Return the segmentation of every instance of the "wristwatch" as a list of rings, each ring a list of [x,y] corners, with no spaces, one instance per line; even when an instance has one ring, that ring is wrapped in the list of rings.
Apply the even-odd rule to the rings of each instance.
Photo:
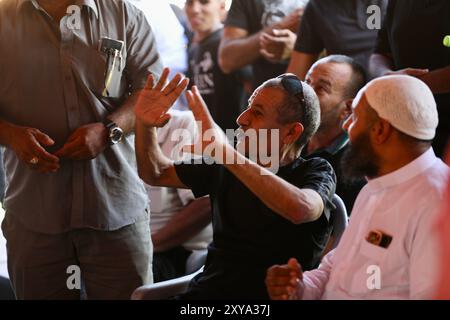
[[[122,129],[114,122],[109,119],[104,119],[103,123],[107,130],[109,130],[108,139],[110,145],[113,145],[119,143],[123,138],[124,134]]]

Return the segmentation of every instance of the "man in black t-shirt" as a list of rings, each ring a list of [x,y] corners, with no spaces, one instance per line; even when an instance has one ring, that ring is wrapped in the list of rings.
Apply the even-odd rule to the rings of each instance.
[[[225,0],[208,0],[204,1],[196,0],[187,0],[185,7],[186,13],[195,35],[194,40],[189,50],[189,70],[188,75],[191,80],[191,85],[196,85],[206,103],[215,122],[220,126],[222,130],[237,128],[236,120],[237,116],[241,113],[245,103],[246,96],[243,81],[248,78],[251,71],[248,66],[246,69],[241,69],[226,75],[219,67],[217,54],[220,42],[223,32],[223,27],[221,21],[221,16],[222,10],[225,10]]]
[[[274,30],[283,29],[287,29],[293,32],[297,32],[302,12],[301,6],[304,1],[296,0],[233,0],[232,4],[225,22],[224,34],[221,43],[219,53],[219,60],[220,66],[225,73],[229,73],[247,65],[252,65],[254,75],[253,82],[253,90],[263,82],[286,72],[288,60],[276,62],[267,60],[261,52],[261,40],[264,39],[264,35],[270,35],[274,36]],[[288,37],[283,37],[280,41],[293,41]]]
[[[192,189],[196,197],[209,194],[212,203],[213,219],[213,241],[208,249],[208,256],[204,271],[191,282],[190,290],[180,298],[193,299],[268,299],[264,283],[265,273],[268,266],[282,262],[292,255],[300,260],[305,269],[310,269],[318,264],[330,232],[330,213],[336,180],[331,164],[317,157],[306,161],[299,156],[303,147],[318,128],[320,120],[320,109],[317,97],[311,87],[292,75],[286,75],[267,81],[256,90],[250,100],[250,106],[238,117],[239,131],[236,148],[228,143],[214,123],[196,87],[187,92],[188,103],[203,131],[193,151],[202,158],[176,164],[162,154],[157,144],[156,127],[164,126],[170,119],[167,111],[187,85],[187,80],[178,75],[164,87],[168,73],[166,69],[155,87],[152,77],[140,96],[136,110],[136,146],[140,176],[147,184]],[[266,167],[275,168],[280,169],[274,174]],[[266,162],[264,155],[270,155],[270,161]]]
[[[369,6],[376,5],[380,10],[380,21],[383,19],[386,8],[387,0],[311,0],[306,7],[299,30],[294,50],[287,71],[296,74],[300,79],[304,79],[308,70],[318,58],[324,49],[328,55],[338,54],[348,56],[354,59],[366,69],[368,69],[369,59],[375,45],[378,29],[368,27],[368,20],[369,16],[367,13]]]
[[[449,138],[450,127],[450,48],[443,45],[443,40],[446,35],[450,35],[450,1],[444,0],[425,1],[421,0],[397,0],[389,2],[384,28],[379,33],[377,46],[371,58],[371,76],[376,77],[392,74],[404,74],[414,76],[422,80],[429,86],[433,93],[438,106],[439,124],[433,144],[433,148],[438,156],[443,156],[445,147]]]

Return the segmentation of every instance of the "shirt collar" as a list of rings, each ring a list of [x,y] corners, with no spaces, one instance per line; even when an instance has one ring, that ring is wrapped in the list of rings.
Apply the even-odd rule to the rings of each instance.
[[[337,153],[348,144],[349,140],[348,134],[345,132],[342,134],[337,138],[327,147],[319,151],[324,151],[332,155],[334,155]]]
[[[97,4],[95,0],[77,0],[76,2],[75,0],[75,5],[84,6],[86,6],[92,10],[95,14],[98,19],[99,15]],[[18,0],[18,7],[20,8],[22,7],[24,3],[31,2],[34,6],[37,9],[41,8],[40,7],[36,0]]]
[[[334,155],[337,153],[349,143],[349,139],[348,134],[345,132],[338,136],[329,146],[314,151],[306,156],[310,157],[317,154],[317,155],[325,153],[332,155]],[[306,146],[303,150],[303,154],[306,154],[307,150]]]
[[[431,146],[430,149],[414,160],[408,164],[397,170],[381,177],[369,180],[368,184],[369,188],[376,192],[405,182],[421,174],[429,168],[433,166],[438,159],[435,154]]]

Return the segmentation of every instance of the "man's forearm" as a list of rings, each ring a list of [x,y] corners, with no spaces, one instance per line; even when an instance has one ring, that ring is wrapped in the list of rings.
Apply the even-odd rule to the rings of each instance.
[[[135,116],[134,111],[135,105],[139,96],[140,90],[130,95],[123,105],[112,113],[106,117],[114,122],[123,130],[125,135],[133,132],[135,127]]]
[[[209,197],[204,197],[192,201],[178,212],[169,220],[163,228],[152,234],[152,238],[154,246],[154,251],[157,252],[165,251],[181,245],[196,235],[211,222],[211,206]]]
[[[135,145],[139,176],[148,184],[154,185],[156,179],[160,177],[163,171],[173,163],[170,160],[164,156],[158,144],[156,128],[148,128],[138,120],[136,120],[135,129]]]
[[[419,77],[419,79],[425,82],[430,88],[434,94],[442,94],[450,92],[450,66],[448,66],[443,68],[432,71],[424,75]]]
[[[228,74],[233,72],[247,65],[251,64],[260,57],[260,48],[259,39],[261,32],[255,34],[244,38],[236,39],[222,39],[219,49],[219,64],[224,73]]]
[[[239,159],[232,164],[223,165],[240,180],[244,184],[269,208],[293,223],[297,224],[314,221],[319,218],[323,210],[323,201],[315,191],[306,189],[302,190],[291,184],[243,156],[231,147],[227,147],[226,154],[229,152],[234,152],[234,159]],[[245,164],[240,164],[244,162],[245,160]]]

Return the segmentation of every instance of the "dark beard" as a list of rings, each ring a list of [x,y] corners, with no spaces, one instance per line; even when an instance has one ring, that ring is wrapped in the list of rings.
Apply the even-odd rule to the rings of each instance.
[[[368,134],[364,134],[356,138],[353,143],[349,143],[341,159],[341,163],[340,164],[343,178],[346,183],[352,183],[365,177],[374,178],[378,176],[379,168],[377,161],[377,157],[370,143],[370,140]]]

